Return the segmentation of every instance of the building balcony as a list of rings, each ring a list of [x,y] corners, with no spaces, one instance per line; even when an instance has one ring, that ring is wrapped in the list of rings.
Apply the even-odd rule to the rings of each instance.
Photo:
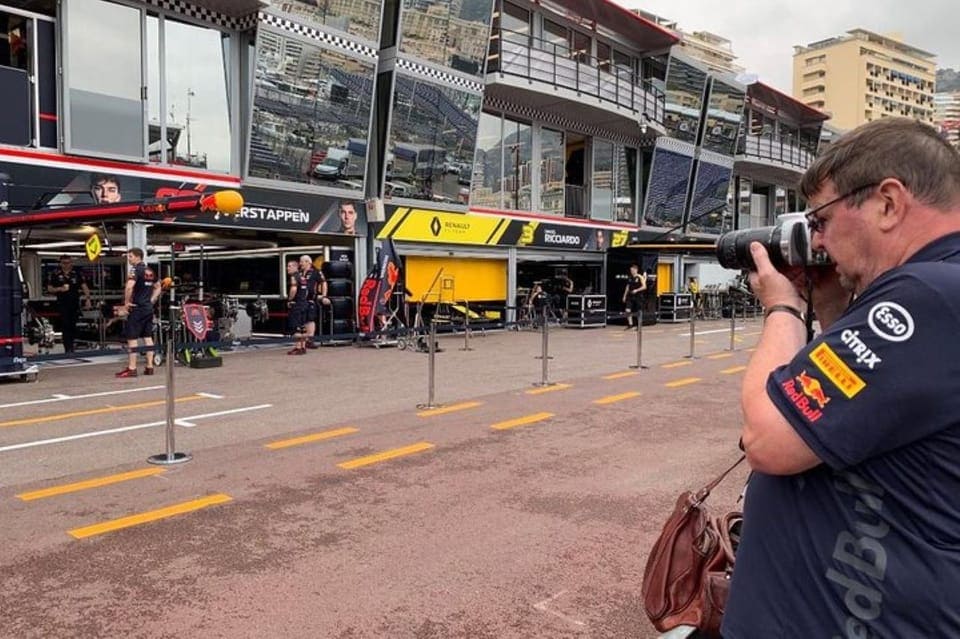
[[[620,115],[628,135],[637,135],[636,124],[641,118],[652,127],[662,131],[665,114],[665,94],[649,80],[643,80],[630,70],[615,67],[608,61],[601,61],[584,53],[572,52],[564,45],[533,38],[526,34],[502,30],[493,32],[487,66],[487,87],[495,96],[501,88],[515,100],[522,99],[536,106],[555,105],[558,95],[569,101],[560,108],[560,112],[575,117],[593,118],[595,113],[568,113],[571,108],[600,109]],[[517,90],[531,95],[524,99]]]
[[[814,153],[795,144],[777,140],[769,136],[748,135],[741,137],[735,158],[736,173],[746,175],[771,183],[783,184],[795,182],[815,159]]]

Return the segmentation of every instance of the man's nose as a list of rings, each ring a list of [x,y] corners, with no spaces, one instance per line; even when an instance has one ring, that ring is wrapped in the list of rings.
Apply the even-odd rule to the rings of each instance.
[[[810,231],[811,235],[810,243],[813,251],[824,251],[825,249],[823,242],[823,233],[817,230],[818,231]]]

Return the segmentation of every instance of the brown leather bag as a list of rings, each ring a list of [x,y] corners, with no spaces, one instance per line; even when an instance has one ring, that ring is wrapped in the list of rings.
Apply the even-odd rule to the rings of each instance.
[[[713,490],[745,457],[741,457],[736,463],[699,491],[682,493],[647,559],[642,586],[643,604],[648,617],[658,631],[665,632],[681,625],[696,627],[706,637],[718,637],[735,559],[735,547],[739,537],[739,529],[742,518],[740,512],[731,512],[717,518],[712,518],[703,503]]]

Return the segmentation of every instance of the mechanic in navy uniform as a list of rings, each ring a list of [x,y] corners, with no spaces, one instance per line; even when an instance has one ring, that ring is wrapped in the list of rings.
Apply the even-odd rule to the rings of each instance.
[[[146,347],[153,347],[154,307],[161,294],[161,284],[153,268],[144,263],[144,254],[142,249],[133,246],[126,254],[130,268],[124,292],[124,304],[127,310],[127,315],[122,334],[127,341],[128,351],[128,366],[116,374],[117,378],[137,377],[138,342],[141,338]],[[154,351],[150,348],[146,353],[145,375],[153,375]]]
[[[301,276],[300,283],[301,287],[305,289],[307,303],[304,328],[306,339],[304,348],[315,349],[319,347],[314,340],[320,316],[320,303],[330,304],[326,294],[327,282],[321,271],[315,267],[313,261],[309,255],[303,255],[300,259]]]
[[[742,440],[752,471],[745,496],[743,529],[722,627],[723,639],[960,637],[960,339],[960,155],[927,124],[903,118],[883,118],[848,132],[815,160],[801,181],[801,192],[812,208],[807,214],[813,249],[825,251],[834,264],[809,269],[813,284],[813,305],[823,333],[806,345],[805,316],[803,274],[775,271],[763,246],[755,241],[749,248],[757,270],[750,275],[751,286],[766,310],[762,333],[744,376],[741,400],[744,416]]]
[[[84,300],[84,308],[89,309],[91,305],[91,294],[86,280],[80,271],[73,268],[72,259],[69,255],[62,255],[59,259],[59,268],[49,276],[47,284],[47,292],[56,295],[57,308],[61,321],[62,340],[65,353],[72,353],[75,349],[76,326],[79,315],[81,292]]]
[[[305,354],[305,345],[304,326],[307,309],[306,298],[306,287],[301,285],[301,275],[298,260],[288,260],[287,265],[287,306],[288,310],[287,329],[290,335],[294,337],[294,347],[286,354],[291,355],[300,355]]]

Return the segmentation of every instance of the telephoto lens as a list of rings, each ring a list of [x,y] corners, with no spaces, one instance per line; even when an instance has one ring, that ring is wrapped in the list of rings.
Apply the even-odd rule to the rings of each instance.
[[[789,213],[778,216],[776,225],[729,232],[721,236],[717,241],[716,250],[717,259],[723,268],[736,269],[756,270],[750,251],[750,244],[755,241],[760,243],[766,248],[772,264],[778,271],[790,266],[800,266],[829,262],[823,253],[812,253],[809,231],[803,213]]]

